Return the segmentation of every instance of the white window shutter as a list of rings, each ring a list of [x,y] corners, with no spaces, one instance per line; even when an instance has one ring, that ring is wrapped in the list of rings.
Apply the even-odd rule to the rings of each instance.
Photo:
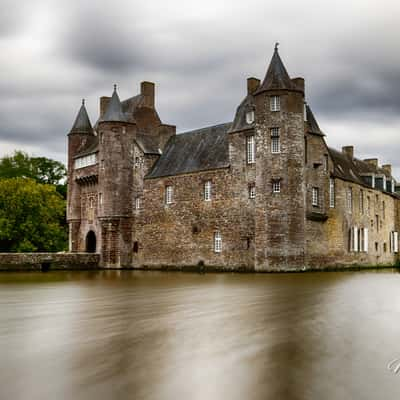
[[[352,228],[354,229],[354,236],[353,240],[354,246],[354,251],[357,252],[358,250],[358,228],[356,227]]]
[[[364,251],[367,252],[368,252],[368,228],[364,228]]]

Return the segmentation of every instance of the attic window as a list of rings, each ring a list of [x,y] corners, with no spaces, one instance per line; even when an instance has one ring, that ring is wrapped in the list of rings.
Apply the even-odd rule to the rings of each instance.
[[[251,124],[253,123],[255,118],[254,111],[252,110],[253,111],[248,111],[246,114],[246,122],[247,124]]]

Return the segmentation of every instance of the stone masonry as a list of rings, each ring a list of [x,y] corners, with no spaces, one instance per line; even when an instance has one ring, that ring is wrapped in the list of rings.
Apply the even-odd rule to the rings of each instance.
[[[100,266],[119,268],[190,268],[259,271],[288,271],[360,265],[392,265],[397,262],[400,204],[397,184],[391,173],[391,165],[380,166],[377,159],[363,161],[355,157],[353,146],[348,146],[339,151],[328,147],[325,138],[306,100],[304,78],[290,78],[276,48],[263,81],[253,78],[247,79],[247,94],[237,108],[233,121],[176,135],[176,126],[163,123],[155,109],[155,85],[150,82],[142,82],[139,94],[121,102],[115,87],[112,97],[100,97],[100,110],[97,122],[92,127],[83,102],[68,138],[68,221],[70,229],[70,252],[94,252],[100,254]]]

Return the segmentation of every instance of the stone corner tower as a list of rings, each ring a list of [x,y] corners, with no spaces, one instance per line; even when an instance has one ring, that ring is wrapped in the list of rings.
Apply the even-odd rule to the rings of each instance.
[[[85,105],[85,101],[83,100],[74,123],[68,135],[68,155],[67,168],[68,172],[67,181],[67,221],[69,225],[69,251],[74,252],[78,251],[79,242],[78,240],[81,218],[81,189],[79,185],[75,180],[74,169],[74,159],[87,144],[95,139],[94,131],[91,124]]]
[[[304,129],[304,80],[300,78],[291,79],[279,55],[277,44],[264,80],[254,95],[255,99],[256,172],[256,189],[257,193],[255,218],[256,222],[255,231],[255,270],[274,270],[298,268],[304,265],[305,238],[305,171],[304,162],[305,158]]]

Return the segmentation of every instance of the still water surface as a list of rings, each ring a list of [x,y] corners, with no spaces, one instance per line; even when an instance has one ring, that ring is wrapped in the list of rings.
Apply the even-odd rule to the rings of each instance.
[[[387,370],[389,361],[400,357],[400,274],[393,271],[378,272],[246,275],[236,274],[205,274],[107,271],[97,272],[4,273],[0,275],[0,399],[75,399],[167,399],[211,399],[282,399],[355,400],[398,399],[400,395],[400,375]]]

